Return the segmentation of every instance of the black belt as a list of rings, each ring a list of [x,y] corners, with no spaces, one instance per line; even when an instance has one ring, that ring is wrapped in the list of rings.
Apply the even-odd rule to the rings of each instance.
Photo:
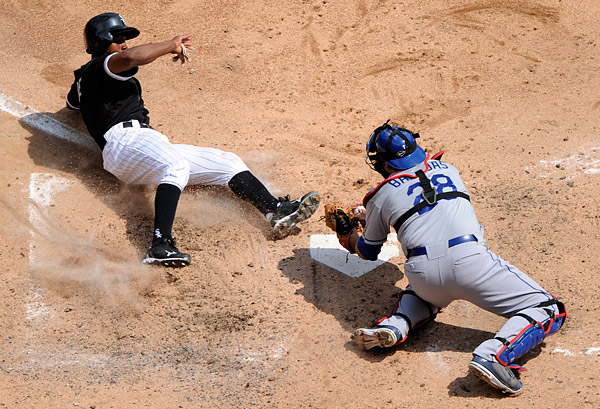
[[[123,129],[124,128],[129,128],[134,127],[134,123],[131,121],[124,121],[126,122],[122,122]],[[140,127],[143,128],[149,128],[151,127],[147,124],[142,122],[137,121]]]
[[[448,241],[448,248],[467,242],[477,241],[476,235],[471,234],[459,236]],[[416,247],[418,248],[409,249],[407,252],[407,258],[415,256],[424,255],[428,253],[426,247]]]

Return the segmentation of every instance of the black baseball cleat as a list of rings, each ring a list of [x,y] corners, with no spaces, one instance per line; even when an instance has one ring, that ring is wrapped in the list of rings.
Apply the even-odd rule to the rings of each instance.
[[[279,202],[275,211],[270,221],[273,228],[274,239],[280,239],[289,235],[297,224],[309,218],[315,212],[319,205],[321,200],[319,193],[314,190],[291,202],[288,196],[284,198],[279,198]]]
[[[162,238],[160,244],[151,246],[147,252],[145,258],[141,263],[155,265],[162,265],[166,267],[185,267],[191,263],[191,256],[185,253],[181,253],[175,246],[175,239],[171,238]]]
[[[515,396],[521,393],[523,388],[522,382],[518,380],[510,369],[497,362],[490,361],[476,355],[475,354],[469,365],[469,370],[482,380],[489,384],[491,386],[510,396]]]

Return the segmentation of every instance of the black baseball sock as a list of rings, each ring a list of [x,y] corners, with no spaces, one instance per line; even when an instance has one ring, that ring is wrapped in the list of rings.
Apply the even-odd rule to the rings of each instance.
[[[172,228],[181,191],[179,188],[171,184],[162,183],[157,187],[155,198],[155,211],[154,228],[152,245],[160,244],[162,238],[172,238]]]
[[[229,180],[229,186],[234,194],[244,200],[248,201],[256,207],[261,213],[266,214],[275,211],[278,201],[258,179],[249,171],[242,171]]]

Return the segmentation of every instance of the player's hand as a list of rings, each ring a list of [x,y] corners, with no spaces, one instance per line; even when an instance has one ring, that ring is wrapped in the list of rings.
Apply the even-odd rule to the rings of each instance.
[[[175,36],[172,41],[176,44],[172,53],[177,55],[173,56],[173,61],[176,62],[180,60],[182,64],[190,60],[189,50],[190,51],[194,49],[190,47],[192,44],[191,39],[191,35],[184,35],[180,36]]]
[[[182,54],[184,48],[187,48],[192,46],[192,36],[190,35],[182,35],[174,37],[172,41],[175,43],[175,48],[173,52],[175,54]]]
[[[366,211],[365,207],[362,206],[362,203],[358,202],[354,203],[351,207],[351,209],[354,214],[359,221],[364,222],[366,217]]]
[[[362,232],[357,228],[353,228],[349,234],[345,236],[337,235],[338,240],[341,246],[348,250],[352,254],[356,254],[356,244],[358,240],[362,235]]]

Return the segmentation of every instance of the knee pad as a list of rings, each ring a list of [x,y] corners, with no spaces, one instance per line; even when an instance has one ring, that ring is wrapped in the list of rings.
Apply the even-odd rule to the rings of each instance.
[[[507,366],[523,355],[530,351],[543,341],[544,338],[555,333],[561,328],[565,321],[566,317],[566,310],[563,303],[554,298],[546,302],[539,304],[534,308],[541,308],[548,314],[548,318],[542,322],[535,321],[533,318],[523,313],[514,314],[525,319],[530,323],[509,343],[506,339],[499,337],[495,338],[505,344],[495,356],[502,365]],[[557,306],[558,314],[555,314],[553,309],[543,308],[554,304]]]

